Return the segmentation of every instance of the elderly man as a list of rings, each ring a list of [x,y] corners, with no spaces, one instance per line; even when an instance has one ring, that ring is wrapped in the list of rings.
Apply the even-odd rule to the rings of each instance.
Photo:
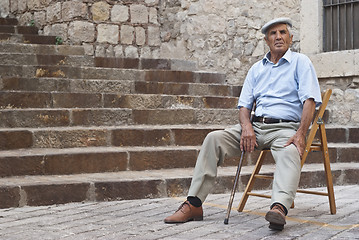
[[[292,43],[293,36],[290,31],[292,24],[291,20],[287,18],[279,18],[266,23],[261,30],[265,36],[264,38],[270,50],[263,59],[254,64],[249,71],[245,80],[238,103],[240,124],[228,129],[210,132],[205,139],[198,157],[187,199],[174,214],[164,219],[165,223],[182,223],[193,220],[203,220],[202,204],[213,187],[217,173],[217,167],[227,157],[240,155],[241,151],[251,152],[255,149],[270,148],[276,164],[272,190],[272,196],[270,208],[265,217],[271,229],[282,230],[286,222],[285,217],[295,197],[300,177],[301,166],[300,159],[305,147],[305,137],[313,116],[316,106],[321,105],[321,95],[318,80],[311,61],[303,54],[292,52],[289,48]],[[250,120],[251,109],[255,101],[256,105],[255,115],[251,124]]]

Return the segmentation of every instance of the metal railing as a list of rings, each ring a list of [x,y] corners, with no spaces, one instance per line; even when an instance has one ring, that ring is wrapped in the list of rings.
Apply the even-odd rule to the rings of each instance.
[[[324,11],[323,18],[323,48],[324,52],[333,51],[355,49],[359,49],[359,0],[323,0],[323,7]]]

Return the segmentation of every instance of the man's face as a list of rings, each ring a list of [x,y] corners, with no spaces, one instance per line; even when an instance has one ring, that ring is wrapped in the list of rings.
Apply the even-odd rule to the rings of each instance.
[[[293,36],[290,36],[288,29],[286,24],[276,24],[267,30],[267,34],[266,35],[265,40],[270,49],[271,52],[277,54],[284,54],[289,48],[292,43],[292,40]]]

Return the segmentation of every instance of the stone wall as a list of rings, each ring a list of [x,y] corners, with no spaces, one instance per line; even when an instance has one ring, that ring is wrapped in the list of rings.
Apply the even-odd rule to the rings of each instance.
[[[195,62],[200,70],[220,72],[226,73],[228,84],[242,85],[248,70],[253,63],[261,58],[268,50],[260,30],[261,26],[270,19],[281,16],[290,17],[294,24],[292,31],[294,38],[292,50],[301,51],[300,44],[303,40],[303,51],[310,56],[317,70],[322,90],[329,87],[333,89],[333,96],[328,108],[331,112],[329,122],[339,124],[354,125],[359,123],[359,111],[355,110],[359,101],[359,94],[358,90],[359,80],[357,67],[353,74],[327,72],[331,69],[353,69],[358,62],[358,52],[340,53],[355,59],[343,62],[338,65],[338,61],[327,62],[328,57],[317,56],[321,51],[320,46],[321,26],[320,22],[321,0],[280,0],[276,1],[250,0],[111,0],[0,0],[0,16],[16,16],[22,25],[33,23],[40,29],[40,34],[60,36],[64,40],[64,44],[83,45],[88,55],[113,57],[166,58],[191,60]],[[332,53],[329,59],[343,59],[341,54],[338,58]]]
[[[300,18],[299,14],[300,0],[279,0],[274,3],[260,0],[247,1],[243,0],[223,0],[220,4],[215,0],[63,0],[2,0],[4,7],[1,15],[16,16],[22,25],[33,23],[40,29],[40,34],[60,36],[66,44],[84,45],[87,55],[115,57],[168,58],[192,60],[198,64],[199,69],[226,73],[229,84],[241,84],[250,66],[261,57],[267,50],[260,29],[263,24],[274,17],[283,16],[291,17],[295,24],[293,31],[295,35],[293,49],[299,51],[299,26]]]

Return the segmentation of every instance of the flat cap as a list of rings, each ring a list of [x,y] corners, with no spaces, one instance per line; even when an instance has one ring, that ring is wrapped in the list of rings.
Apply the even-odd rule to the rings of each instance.
[[[277,18],[275,19],[274,19],[268,22],[262,27],[261,32],[264,34],[266,34],[267,30],[272,26],[276,24],[281,23],[287,24],[291,27],[292,27],[292,23],[291,19],[287,18]]]

